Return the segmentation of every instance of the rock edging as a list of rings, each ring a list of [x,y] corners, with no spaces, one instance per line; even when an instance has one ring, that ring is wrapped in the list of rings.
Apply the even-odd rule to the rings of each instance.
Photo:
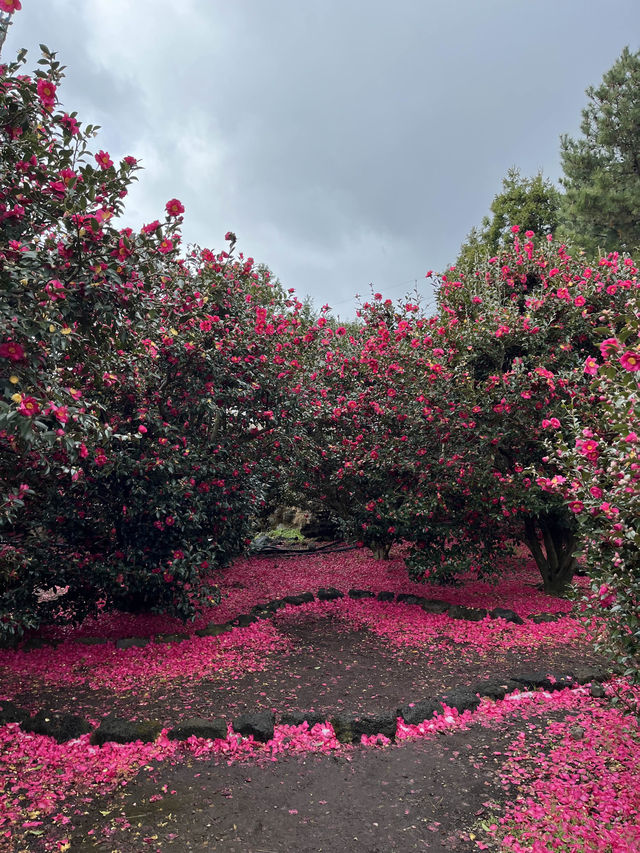
[[[278,610],[286,606],[298,606],[315,601],[331,601],[347,597],[357,600],[374,599],[381,602],[402,604],[417,606],[429,614],[447,614],[450,618],[475,622],[482,621],[488,616],[492,619],[501,619],[514,624],[522,625],[529,621],[535,624],[553,622],[561,618],[573,616],[572,612],[541,613],[532,615],[526,620],[511,609],[498,606],[491,609],[452,604],[443,600],[404,593],[397,594],[391,591],[374,592],[353,587],[346,594],[334,587],[322,587],[315,593],[309,591],[254,605],[249,613],[240,614],[224,623],[211,623],[193,632],[197,637],[218,636],[235,628],[244,628],[261,619],[269,618]],[[175,643],[189,640],[193,636],[187,633],[164,634],[147,637],[125,637],[110,641],[102,637],[81,637],[73,641],[78,644],[89,645],[105,645],[112,641],[117,649],[144,647],[151,643]],[[23,643],[21,650],[28,651],[45,647],[55,647],[63,641],[34,638]]]
[[[343,712],[329,714],[313,711],[288,711],[279,716],[279,724],[295,726],[306,723],[310,728],[318,723],[328,722],[332,725],[337,740],[342,743],[358,743],[365,736],[382,735],[394,741],[399,717],[408,725],[417,725],[445,712],[445,706],[460,713],[476,710],[484,696],[498,702],[514,691],[539,689],[554,691],[590,684],[592,697],[602,698],[606,696],[602,683],[612,677],[614,673],[601,668],[582,666],[570,672],[552,673],[541,671],[526,671],[513,674],[504,679],[492,679],[467,686],[458,686],[437,697],[427,697],[378,714],[358,716]],[[50,736],[60,744],[92,732],[90,742],[99,746],[109,743],[153,742],[161,732],[163,726],[156,720],[130,721],[109,714],[95,729],[81,716],[40,711],[33,716],[10,700],[0,700],[0,725],[17,722],[25,732]],[[175,724],[168,732],[168,739],[182,741],[190,738],[227,739],[228,727],[225,719],[188,718]],[[274,737],[276,714],[272,711],[260,710],[239,715],[231,723],[233,731],[243,737],[253,737],[255,741],[266,743]]]

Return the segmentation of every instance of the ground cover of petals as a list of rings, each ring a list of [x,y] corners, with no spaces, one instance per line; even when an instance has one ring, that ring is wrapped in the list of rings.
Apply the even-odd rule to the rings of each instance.
[[[451,710],[413,727],[399,720],[395,744],[378,735],[356,746],[339,743],[328,720],[335,712],[377,713],[482,680],[528,669],[570,673],[572,666],[599,664],[588,629],[571,615],[538,625],[526,618],[536,613],[568,613],[570,602],[541,593],[535,569],[523,554],[505,558],[498,584],[474,581],[459,587],[426,587],[409,581],[402,560],[376,561],[357,550],[334,554],[240,559],[220,577],[223,601],[187,626],[165,617],[116,614],[88,621],[79,628],[51,631],[60,644],[30,651],[0,650],[0,699],[12,699],[27,709],[80,713],[94,725],[111,712],[128,719],[158,720],[164,728],[155,743],[90,745],[90,734],[60,745],[48,737],[25,733],[16,723],[0,726],[0,851],[110,850],[339,851],[397,850],[632,851],[640,849],[640,737],[636,719],[609,700],[625,684],[611,680],[604,698],[591,697],[589,685],[550,692],[521,689],[500,702],[484,699],[474,713]],[[509,607],[527,620],[520,626],[495,618],[472,623],[401,604],[348,598],[284,608],[270,618],[219,636],[196,636],[195,629],[248,612],[254,604],[327,586],[426,595],[469,607]],[[174,741],[166,736],[172,725],[187,717],[224,717],[229,724],[240,713],[257,710],[314,710],[327,720],[312,727],[276,725],[274,738],[265,744],[237,735],[229,725],[227,739]],[[186,641],[125,648],[77,643],[80,637],[149,637],[178,631],[190,635]]]

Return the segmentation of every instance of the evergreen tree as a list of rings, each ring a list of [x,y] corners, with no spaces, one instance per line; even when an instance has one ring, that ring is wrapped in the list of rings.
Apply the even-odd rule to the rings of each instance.
[[[539,172],[533,177],[522,177],[517,167],[511,167],[502,182],[502,191],[495,196],[490,208],[492,215],[484,217],[480,228],[474,227],[462,245],[456,263],[456,268],[462,271],[469,271],[475,269],[489,256],[497,253],[511,225],[518,225],[523,232],[531,230],[538,236],[554,233],[558,227],[561,195],[554,185]]]
[[[561,154],[564,177],[561,182],[565,190],[562,207],[563,219],[576,240],[588,249],[605,251],[624,250],[631,252],[640,247],[640,96],[640,51],[632,54],[626,46],[621,55],[609,71],[604,74],[601,85],[596,89],[589,87],[586,91],[590,103],[582,112],[581,138],[575,140],[565,134],[561,139]]]

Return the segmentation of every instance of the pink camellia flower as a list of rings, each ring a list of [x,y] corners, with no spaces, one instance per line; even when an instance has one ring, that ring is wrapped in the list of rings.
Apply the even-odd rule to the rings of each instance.
[[[138,432],[142,434],[144,434],[147,432],[147,428],[145,425],[141,424],[138,427]]]
[[[534,231],[530,230],[528,230],[525,232],[525,236],[530,239],[534,237]]]
[[[38,95],[43,106],[48,109],[55,105],[56,87],[51,81],[44,79],[39,79],[37,83],[37,89]]]
[[[17,362],[23,360],[25,356],[24,350],[22,346],[16,342],[12,341],[6,341],[0,345],[0,357],[8,358],[10,361]]]
[[[137,159],[130,155],[124,157],[123,162],[130,167],[133,167],[137,165]]]
[[[234,242],[236,242],[236,236],[234,232],[228,231],[225,235],[224,237],[225,241]]]
[[[596,486],[591,486],[589,490],[591,495],[596,499],[600,499],[603,495],[603,491],[600,487]]]
[[[586,360],[584,366],[584,373],[590,375],[596,375],[598,371],[599,367],[598,363],[593,357],[589,356]]]
[[[78,134],[80,129],[78,121],[67,113],[65,112],[60,119],[60,122],[66,132],[73,136]]]
[[[21,9],[21,4],[20,0],[0,0],[0,10],[10,14]]]
[[[21,414],[28,417],[32,417],[38,414],[41,410],[37,400],[32,397],[28,396],[23,398],[18,406],[17,411]]]
[[[584,504],[579,500],[574,500],[569,503],[569,508],[572,512],[577,513],[581,513],[584,509]]]
[[[634,351],[628,350],[619,357],[619,362],[624,369],[631,372],[635,372],[640,371],[640,353]]]
[[[158,251],[163,254],[166,254],[172,251],[174,247],[173,243],[170,239],[166,238],[159,244]]]
[[[98,164],[102,170],[105,170],[112,166],[113,166],[113,162],[107,152],[101,150],[95,155],[95,159]]]
[[[101,467],[107,464],[108,460],[104,450],[100,448],[96,448],[96,453],[94,459],[96,465]]]
[[[639,441],[638,436],[636,432],[633,431],[628,434],[625,437],[624,441],[628,443],[635,443]]]
[[[151,234],[160,227],[160,223],[158,219],[148,224],[142,226],[141,231],[145,234]]]
[[[177,216],[184,213],[185,209],[183,204],[176,198],[169,200],[166,204],[166,210],[169,216]]]
[[[576,442],[576,446],[580,453],[587,456],[594,454],[598,451],[598,443],[592,439],[584,440],[578,439]]]
[[[619,349],[620,345],[616,338],[609,338],[600,343],[600,350],[603,358],[606,359],[612,353]]]
[[[511,228],[511,232],[515,234],[519,233],[520,229],[521,228],[517,225],[513,225]]]

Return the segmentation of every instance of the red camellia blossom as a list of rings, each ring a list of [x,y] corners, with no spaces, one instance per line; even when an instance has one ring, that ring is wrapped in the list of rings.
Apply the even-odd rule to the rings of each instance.
[[[169,239],[165,239],[159,244],[158,251],[162,254],[166,254],[172,251],[174,247],[173,242]]]
[[[0,0],[0,10],[9,14],[11,14],[22,9],[20,0]]]
[[[166,210],[169,216],[177,216],[183,213],[185,209],[183,204],[176,198],[169,200],[166,204]]]
[[[44,107],[49,108],[55,104],[56,86],[51,81],[44,79],[39,79],[37,83],[37,89],[38,95]]]
[[[32,397],[28,396],[23,398],[18,407],[17,411],[24,416],[32,417],[38,414],[41,410],[37,400]]]
[[[8,341],[0,344],[0,357],[8,358],[10,361],[17,362],[23,360],[25,356],[22,346],[16,342],[12,341]]]
[[[101,169],[105,170],[112,166],[113,166],[113,162],[107,152],[101,150],[95,155],[95,159]]]
[[[78,134],[80,129],[79,124],[75,118],[64,112],[59,122],[63,125],[65,130],[73,136]]]
[[[619,357],[619,362],[624,369],[631,372],[635,372],[640,371],[640,353],[628,350]]]

